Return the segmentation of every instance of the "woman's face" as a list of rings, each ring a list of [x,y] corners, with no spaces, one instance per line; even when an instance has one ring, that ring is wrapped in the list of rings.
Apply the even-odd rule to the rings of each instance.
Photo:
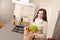
[[[38,16],[38,18],[42,19],[44,15],[43,12],[44,11],[39,11]]]

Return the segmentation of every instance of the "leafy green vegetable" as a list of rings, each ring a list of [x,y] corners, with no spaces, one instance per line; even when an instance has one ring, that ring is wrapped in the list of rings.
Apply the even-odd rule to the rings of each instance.
[[[32,32],[36,32],[38,29],[36,25],[31,25],[30,27],[29,25],[29,30]]]

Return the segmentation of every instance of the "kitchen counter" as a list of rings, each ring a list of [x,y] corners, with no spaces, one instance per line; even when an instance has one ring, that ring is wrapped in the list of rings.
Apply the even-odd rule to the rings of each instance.
[[[9,23],[7,23],[4,27],[0,29],[0,40],[23,40],[23,34],[22,33],[12,32],[13,26],[10,21]]]

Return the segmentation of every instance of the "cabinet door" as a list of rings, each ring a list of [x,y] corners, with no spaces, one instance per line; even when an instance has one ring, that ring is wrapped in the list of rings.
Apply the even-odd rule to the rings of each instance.
[[[25,7],[27,6],[23,7],[22,14],[22,16],[27,16],[30,20],[30,24],[33,20],[35,12],[35,8],[33,7]]]
[[[34,16],[35,10],[35,6],[31,7],[29,6],[25,6],[18,4],[16,4],[15,7],[14,14],[16,17],[17,23],[20,21],[22,16],[25,16],[29,18],[30,20],[30,24],[32,21]]]

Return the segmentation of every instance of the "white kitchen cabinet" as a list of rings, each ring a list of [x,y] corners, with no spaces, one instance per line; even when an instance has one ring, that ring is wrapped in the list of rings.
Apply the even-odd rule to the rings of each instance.
[[[30,19],[30,23],[32,23],[35,11],[35,7],[36,8],[34,4],[30,3],[28,2],[30,1],[25,1],[25,4],[24,2],[20,0],[21,1],[16,2],[18,1],[14,1],[15,5],[14,14],[16,16],[17,24],[18,25],[21,19],[21,17],[25,16],[29,18]],[[23,2],[23,3],[22,4],[22,2]]]

